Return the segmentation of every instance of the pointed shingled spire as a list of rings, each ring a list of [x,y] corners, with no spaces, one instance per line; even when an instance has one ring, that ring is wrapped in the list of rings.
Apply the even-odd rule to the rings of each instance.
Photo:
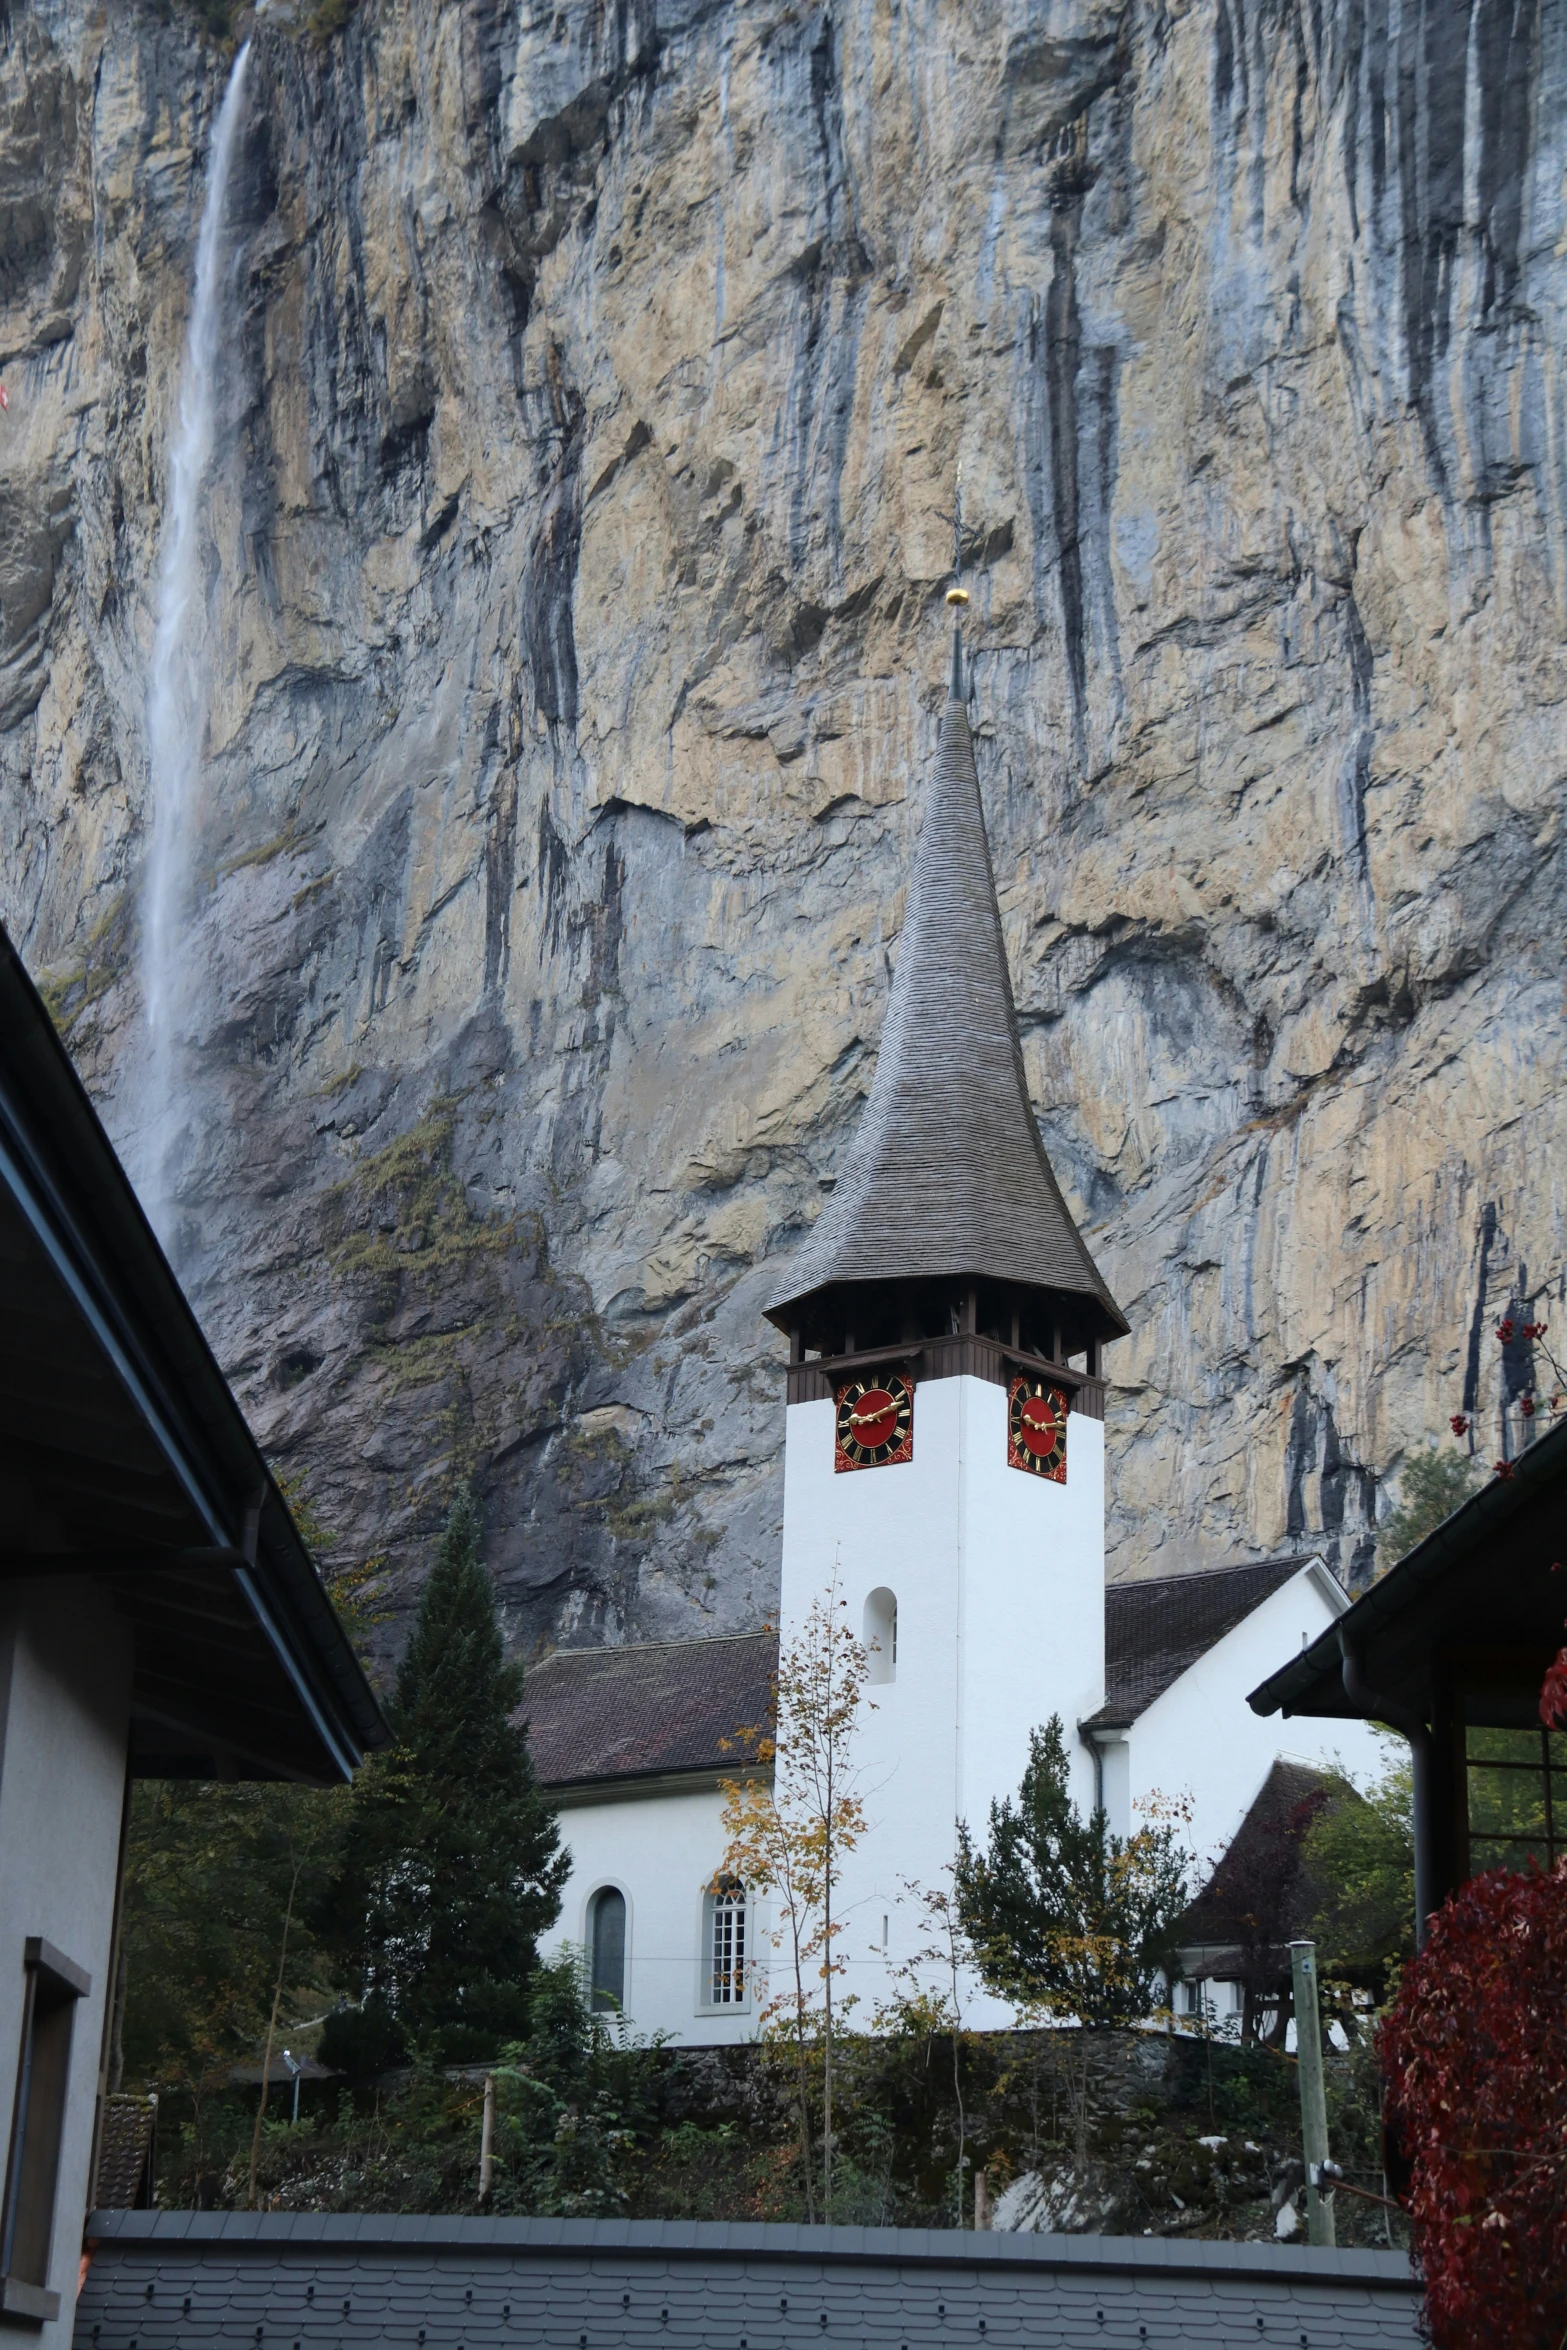
[[[963,690],[961,649],[955,625],[952,683],[941,724],[934,788],[923,824],[897,967],[870,1097],[835,1191],[789,1269],[789,1286],[766,1311],[785,1328],[810,1297],[837,1286],[967,1276],[1057,1292],[1082,1301],[1085,1334],[1108,1339],[1129,1328],[1076,1229],[1046,1156],[1029,1099]]]

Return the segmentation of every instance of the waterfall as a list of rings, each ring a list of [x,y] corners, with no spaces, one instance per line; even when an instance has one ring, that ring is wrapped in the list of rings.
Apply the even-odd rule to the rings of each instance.
[[[206,703],[202,498],[213,450],[220,350],[228,277],[223,260],[223,226],[250,46],[247,41],[235,58],[212,137],[208,181],[197,242],[192,300],[180,373],[177,414],[168,457],[167,501],[160,546],[155,628],[146,699],[150,814],[141,906],[141,976],[147,1035],[146,1138],[142,1154],[144,1204],[167,1242],[174,1186],[170,1163],[179,1127],[179,1031],[185,999],[184,945],[194,861]]]

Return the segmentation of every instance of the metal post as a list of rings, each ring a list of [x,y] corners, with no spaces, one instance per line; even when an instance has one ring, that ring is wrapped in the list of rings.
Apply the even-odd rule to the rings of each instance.
[[[493,2179],[493,2140],[496,2105],[496,2090],[494,2073],[486,2073],[484,2087],[478,2195],[481,2204],[487,2202],[491,2194]]]
[[[1324,2192],[1323,2169],[1329,2158],[1315,1946],[1312,1940],[1303,1939],[1290,1942],[1304,2156],[1307,2185],[1308,2242],[1332,2247],[1336,2241],[1334,2213],[1330,2192]]]

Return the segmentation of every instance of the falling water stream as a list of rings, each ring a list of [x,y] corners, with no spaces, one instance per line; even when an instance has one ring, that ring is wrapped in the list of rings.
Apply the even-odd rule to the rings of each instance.
[[[174,1188],[173,1152],[181,1123],[180,1032],[188,995],[187,944],[207,694],[204,574],[204,493],[212,457],[228,271],[224,259],[224,220],[250,50],[248,41],[237,54],[213,132],[207,187],[197,242],[193,292],[179,383],[178,409],[169,452],[167,500],[160,545],[155,630],[146,694],[150,815],[141,907],[142,983],[147,1032],[146,1136],[142,1156],[144,1204],[166,1242],[169,1238]]]

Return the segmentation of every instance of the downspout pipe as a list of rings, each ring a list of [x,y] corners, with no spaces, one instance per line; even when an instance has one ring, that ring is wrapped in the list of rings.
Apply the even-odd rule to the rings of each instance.
[[[1425,1945],[1435,1901],[1435,1873],[1433,1843],[1434,1819],[1432,1801],[1434,1764],[1432,1731],[1423,1719],[1368,1687],[1360,1660],[1341,1628],[1339,1633],[1344,1691],[1363,1719],[1383,1721],[1406,1739],[1411,1749],[1414,1823],[1414,1870],[1417,1950]]]

